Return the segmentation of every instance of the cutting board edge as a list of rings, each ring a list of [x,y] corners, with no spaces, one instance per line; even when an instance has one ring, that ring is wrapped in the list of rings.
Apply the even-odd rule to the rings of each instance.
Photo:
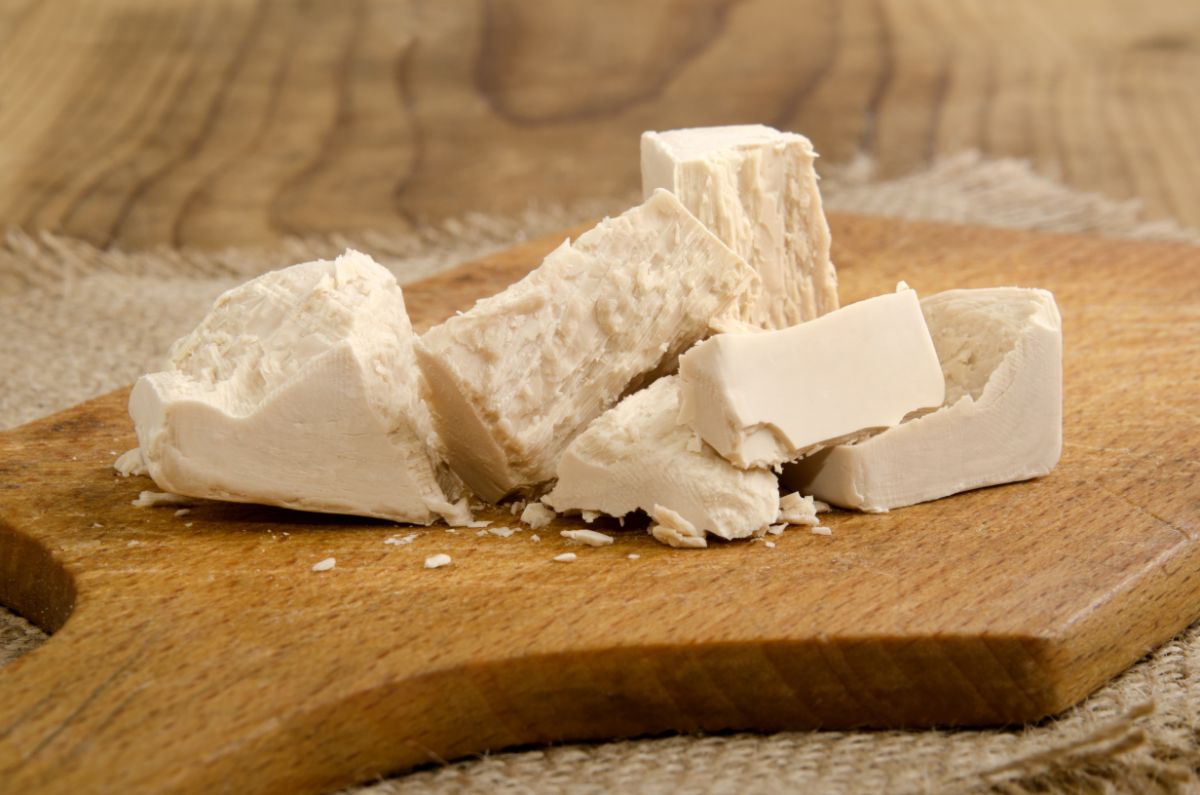
[[[78,593],[74,577],[50,549],[34,538],[18,531],[0,516],[0,604],[21,616],[51,636],[60,631],[70,619],[75,607]]]
[[[1171,528],[1182,535],[1178,543],[1144,569],[1142,577],[1129,579],[1124,593],[1108,593],[1103,604],[1090,606],[1058,626],[1040,634],[1035,642],[1038,664],[1051,674],[1057,689],[1052,700],[1060,706],[1041,717],[1056,715],[1077,704],[1200,620],[1200,538]],[[1117,595],[1124,606],[1115,615],[1105,604],[1117,601]],[[1108,653],[1121,647],[1128,650],[1121,656]],[[1179,579],[1178,569],[1189,573],[1183,581]],[[1167,571],[1168,562],[1177,570]],[[1080,676],[1080,672],[1091,672],[1090,676]]]

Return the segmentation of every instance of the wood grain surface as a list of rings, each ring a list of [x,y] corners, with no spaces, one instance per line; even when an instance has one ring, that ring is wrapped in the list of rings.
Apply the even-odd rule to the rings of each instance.
[[[53,230],[126,249],[162,243],[207,246],[269,242],[286,235],[369,229],[392,231],[474,210],[506,213],[532,205],[625,195],[637,188],[637,138],[643,129],[762,121],[809,135],[830,165],[868,154],[884,176],[906,173],[941,155],[966,149],[1031,159],[1039,171],[1079,188],[1144,200],[1150,213],[1200,226],[1200,3],[1171,0],[1016,0],[999,4],[961,0],[684,0],[422,2],[409,0],[289,3],[266,0],[11,0],[0,5],[0,225]]]
[[[578,520],[560,519],[535,542],[529,529],[505,538],[228,504],[200,503],[180,517],[172,507],[139,509],[129,505],[149,479],[115,477],[111,461],[135,441],[120,391],[0,436],[0,599],[56,633],[47,644],[0,670],[0,789],[13,792],[317,792],[418,765],[521,744],[695,730],[991,724],[1030,721],[1068,707],[1200,615],[1200,437],[1200,263],[1196,249],[837,216],[831,218],[845,301],[889,290],[902,277],[920,291],[1014,284],[1053,289],[1065,320],[1065,452],[1058,469],[1038,481],[985,489],[883,515],[831,514],[829,538],[789,529],[772,549],[761,543],[722,543],[698,552],[663,548],[636,526],[601,525],[618,537],[610,548],[578,547],[557,535]],[[555,236],[407,287],[407,303],[423,327],[520,276],[559,240]],[[451,554],[452,566],[427,571],[422,560],[435,553]],[[419,536],[406,546],[383,542],[411,531]],[[313,564],[332,555],[336,569],[314,573]],[[485,514],[499,525],[515,524],[506,512]],[[551,560],[568,549],[579,555],[573,564]]]

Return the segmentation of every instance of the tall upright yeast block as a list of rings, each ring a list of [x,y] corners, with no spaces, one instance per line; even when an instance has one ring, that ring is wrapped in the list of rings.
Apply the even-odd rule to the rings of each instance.
[[[656,188],[672,191],[686,207],[759,273],[763,284],[762,292],[739,303],[730,319],[762,328],[779,329],[822,315],[839,307],[836,272],[830,257],[830,232],[823,210],[814,163],[817,155],[806,137],[760,125],[740,125],[643,133],[641,141],[641,170],[644,195],[649,196]]]

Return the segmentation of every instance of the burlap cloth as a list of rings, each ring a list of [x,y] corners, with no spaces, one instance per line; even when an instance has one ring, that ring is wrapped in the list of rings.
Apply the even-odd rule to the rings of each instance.
[[[498,753],[420,771],[351,790],[356,793],[460,792],[731,793],[779,791],[851,792],[1086,791],[1155,792],[1200,791],[1200,628],[1199,624],[1155,652],[1062,717],[1020,730],[872,732],[801,732],[665,738]],[[0,363],[5,382],[0,398],[0,427],[11,427],[123,385],[159,363],[168,345],[200,318],[211,300],[223,290],[267,269],[337,252],[349,244],[363,249],[391,267],[402,281],[410,281],[494,249],[626,206],[633,196],[565,208],[533,208],[514,220],[469,216],[417,234],[293,240],[275,249],[197,253],[163,249],[134,253],[100,251],[79,241],[9,232],[0,245]],[[1200,233],[1169,222],[1144,223],[1137,204],[1078,193],[1035,175],[1024,162],[987,160],[968,154],[945,160],[926,171],[898,180],[874,181],[867,160],[827,170],[823,187],[829,208],[895,216],[1200,244]],[[39,645],[46,637],[19,617],[0,609],[0,666]]]

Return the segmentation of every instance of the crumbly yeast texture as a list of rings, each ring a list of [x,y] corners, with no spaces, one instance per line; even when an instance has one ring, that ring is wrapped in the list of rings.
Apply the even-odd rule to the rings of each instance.
[[[662,505],[656,505],[649,511],[652,523],[648,529],[649,534],[658,542],[671,547],[683,549],[706,548],[707,544],[704,531],[696,527],[678,513]]]
[[[679,409],[679,377],[669,375],[625,399],[596,420],[570,444],[559,463],[557,485],[543,500],[558,511],[595,510],[618,518],[639,509],[651,514],[662,507],[681,517],[703,537],[705,531],[726,539],[743,538],[776,520],[779,513],[779,494],[776,476],[768,469],[738,469],[705,445],[692,450],[692,431],[676,422]]]
[[[309,262],[263,275],[221,295],[197,328],[174,344],[165,370],[140,377],[129,399],[144,464],[155,482],[168,491],[191,496],[378,517],[425,524],[440,516],[461,520],[464,508],[452,504],[457,481],[440,466],[428,413],[420,398],[421,378],[413,351],[414,338],[400,289],[391,273],[364,254],[348,251],[335,260]]]
[[[781,496],[780,501],[780,512],[778,517],[779,521],[789,525],[804,525],[815,526],[820,524],[817,516],[818,508],[816,502],[812,496],[803,496],[797,492],[792,492]]]
[[[1052,294],[1040,289],[1009,288],[950,290],[924,299],[921,304],[946,378],[946,397],[944,406],[855,444],[836,446],[784,469],[784,482],[838,506],[878,512],[947,496],[964,490],[1042,476],[1053,470],[1062,451],[1062,344],[1060,315]]]
[[[573,243],[566,241],[521,281],[425,333],[418,346],[418,360],[428,380],[434,422],[447,447],[450,464],[476,494],[490,501],[552,479],[561,452],[586,425],[614,404],[638,381],[671,366],[680,352],[705,336],[712,318],[759,287],[756,273],[691,215],[672,194],[660,190],[641,205],[598,225]]]
[[[915,292],[907,288],[855,303],[811,321],[776,331],[718,334],[689,350],[679,361],[681,405],[680,420],[689,423],[703,440],[739,467],[777,466],[823,447],[899,423],[909,412],[940,406],[944,398],[943,374]]]
[[[530,502],[524,507],[519,516],[520,520],[533,529],[540,529],[547,526],[555,519],[556,515],[554,511],[546,505],[540,502]]]
[[[574,530],[564,530],[560,532],[560,536],[591,546],[604,546],[611,545],[614,541],[613,537],[606,534],[588,529],[576,529]]]
[[[144,475],[148,474],[145,463],[143,460],[140,448],[135,447],[120,455],[114,462],[113,467],[116,472],[123,477],[128,477],[132,475]]]
[[[656,189],[669,189],[695,215],[760,274],[763,291],[738,303],[732,319],[762,328],[784,328],[838,308],[836,271],[830,257],[830,232],[823,210],[814,163],[817,156],[808,138],[761,125],[740,125],[643,133],[641,141],[641,169],[644,195],[648,196]]]

